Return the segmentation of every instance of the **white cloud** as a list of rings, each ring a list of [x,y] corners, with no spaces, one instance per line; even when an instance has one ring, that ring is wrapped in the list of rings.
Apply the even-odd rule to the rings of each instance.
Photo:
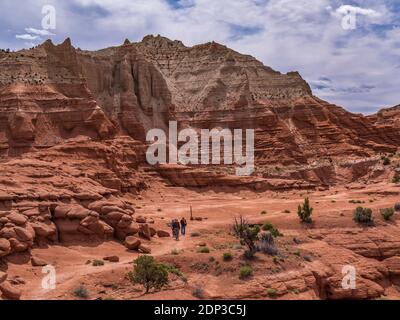
[[[24,34],[20,35],[15,35],[16,39],[23,40],[29,40],[31,41],[39,39],[39,36],[34,36],[30,34]]]
[[[29,28],[25,28],[25,31],[30,34],[33,34],[41,36],[53,36],[54,34],[47,30],[43,29],[37,29],[30,27]]]

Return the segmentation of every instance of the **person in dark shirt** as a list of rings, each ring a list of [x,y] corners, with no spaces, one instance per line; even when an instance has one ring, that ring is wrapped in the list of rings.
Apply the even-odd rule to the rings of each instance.
[[[181,231],[182,235],[185,235],[186,233],[187,222],[185,218],[182,218],[180,222]]]
[[[179,219],[174,219],[171,224],[172,232],[174,237],[178,242],[179,238],[180,224],[178,220]]]

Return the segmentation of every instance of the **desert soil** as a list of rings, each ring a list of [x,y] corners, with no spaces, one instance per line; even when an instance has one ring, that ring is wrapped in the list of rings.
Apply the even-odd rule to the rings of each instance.
[[[125,276],[132,268],[132,262],[140,254],[127,250],[121,243],[114,241],[101,243],[57,245],[33,249],[31,253],[55,267],[57,279],[56,290],[44,290],[41,285],[44,275],[41,267],[32,267],[29,254],[12,255],[7,258],[7,272],[10,279],[22,279],[20,286],[23,292],[22,299],[77,299],[73,291],[81,285],[88,289],[90,299],[196,299],[192,294],[195,289],[201,288],[205,298],[220,299],[226,298],[243,299],[315,299],[326,298],[315,283],[308,284],[309,269],[314,275],[328,266],[334,274],[329,276],[343,278],[340,266],[353,262],[359,268],[363,278],[361,285],[366,287],[364,280],[369,278],[362,273],[376,274],[374,270],[385,266],[384,259],[369,253],[368,248],[357,247],[356,238],[350,244],[343,240],[343,235],[351,233],[370,240],[370,234],[378,232],[384,238],[393,234],[398,230],[398,217],[386,223],[379,214],[379,209],[393,206],[399,200],[400,186],[383,184],[376,185],[339,187],[324,191],[296,191],[284,193],[255,193],[248,191],[241,191],[233,194],[221,193],[210,190],[194,191],[178,188],[151,189],[135,200],[138,214],[168,222],[173,218],[189,217],[189,205],[193,207],[194,217],[201,217],[203,221],[189,221],[187,234],[177,242],[171,238],[165,240],[156,238],[146,244],[152,248],[152,255],[158,260],[175,264],[183,272],[183,277],[172,276],[169,285],[161,291],[144,295],[140,286],[133,286]],[[279,260],[259,252],[254,261],[246,261],[243,257],[244,248],[238,247],[239,241],[230,234],[234,217],[241,215],[255,223],[272,222],[284,235],[278,239]],[[374,210],[375,226],[366,228],[358,225],[352,220],[353,210],[361,204],[351,203],[350,200],[359,200]],[[297,207],[303,200],[305,196],[309,196],[314,210],[312,227],[300,224],[297,215]],[[384,291],[378,294],[387,298],[400,298],[400,294],[393,282],[389,282],[385,279],[376,279],[372,276],[374,282],[379,282]],[[111,255],[117,255],[120,259],[118,263],[105,262],[104,266],[94,267],[89,261],[98,260]],[[239,267],[246,264],[252,265],[253,274],[249,279],[239,280]],[[235,258],[228,263],[221,258],[225,252],[232,252]],[[198,253],[199,245],[205,245],[210,248],[210,253]],[[276,297],[267,293],[271,288],[277,291]],[[367,288],[367,299],[376,295]],[[200,233],[196,238],[192,233]]]

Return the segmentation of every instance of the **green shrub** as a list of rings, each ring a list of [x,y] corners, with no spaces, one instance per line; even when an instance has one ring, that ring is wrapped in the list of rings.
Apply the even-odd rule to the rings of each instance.
[[[391,219],[395,212],[394,208],[384,208],[386,209],[381,209],[380,212],[385,221],[389,221]]]
[[[299,205],[298,210],[298,215],[302,223],[311,223],[312,221],[311,214],[312,216],[313,208],[310,207],[309,198],[305,198],[304,203],[303,205]]]
[[[89,295],[88,292],[88,290],[82,285],[79,286],[79,287],[74,290],[74,295],[79,298],[83,299],[87,299]]]
[[[300,250],[297,250],[293,252],[293,255],[300,257],[301,255],[301,254]]]
[[[240,279],[245,279],[251,276],[253,272],[252,268],[249,266],[244,266],[240,268],[240,272],[239,273]]]
[[[168,283],[168,270],[164,264],[160,264],[155,261],[153,257],[149,256],[141,256],[134,261],[134,270],[127,274],[131,282],[137,284],[141,284],[145,288],[146,294],[153,288],[159,290]]]
[[[391,160],[387,157],[382,157],[384,167],[385,166],[387,166],[391,164]]]
[[[372,223],[373,221],[373,217],[372,210],[369,208],[358,207],[354,212],[353,220],[359,223]]]
[[[235,236],[240,239],[241,244],[247,246],[248,250],[247,250],[249,255],[254,255],[257,250],[256,243],[255,243],[258,237],[258,233],[260,232],[260,228],[257,226],[250,226],[248,222],[242,217],[241,216],[239,220],[235,218],[235,223],[233,227],[233,231]]]
[[[227,252],[223,254],[223,261],[229,261],[233,260],[233,254],[229,252]]]
[[[201,253],[210,253],[210,249],[207,247],[202,247],[198,249],[198,252]]]
[[[249,260],[250,260],[254,259],[255,255],[254,256],[254,252],[247,250],[245,250],[243,254],[244,259]]]
[[[166,271],[169,273],[173,274],[177,276],[181,276],[183,275],[181,271],[178,267],[173,264],[165,263],[163,263],[159,265]]]
[[[270,287],[267,291],[267,295],[271,298],[276,298],[278,294],[278,293],[277,289],[271,288]]]
[[[274,227],[271,223],[266,223],[262,226],[262,230],[265,231],[269,231],[273,237],[279,237],[283,236],[278,229]]]
[[[92,262],[92,266],[98,267],[99,266],[104,266],[105,262],[104,264],[104,261],[100,260],[95,260]]]

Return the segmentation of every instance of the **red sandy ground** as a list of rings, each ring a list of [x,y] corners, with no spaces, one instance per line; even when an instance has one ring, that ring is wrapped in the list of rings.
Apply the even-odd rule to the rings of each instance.
[[[190,221],[187,235],[178,242],[172,239],[156,239],[151,242],[152,255],[161,261],[173,262],[181,269],[187,281],[173,275],[169,285],[160,292],[144,295],[141,288],[130,283],[125,276],[132,268],[132,261],[139,255],[128,250],[119,242],[106,242],[87,246],[77,245],[64,246],[58,245],[32,249],[32,255],[42,258],[56,267],[57,275],[57,286],[55,290],[47,291],[41,288],[42,273],[40,267],[31,267],[28,255],[8,258],[8,277],[21,276],[26,282],[23,286],[23,299],[75,299],[74,290],[82,284],[88,289],[90,299],[195,299],[192,295],[193,288],[202,288],[206,298],[267,299],[266,290],[255,289],[254,283],[262,283],[264,277],[304,269],[311,263],[317,263],[336,248],[320,242],[317,234],[327,229],[334,234],[334,230],[358,230],[362,229],[352,219],[353,210],[360,205],[349,203],[350,200],[361,200],[374,210],[376,222],[373,228],[385,232],[397,227],[397,221],[385,223],[378,213],[380,208],[391,207],[399,198],[400,188],[394,185],[380,184],[362,188],[354,187],[347,189],[342,187],[308,194],[314,209],[313,218],[315,222],[311,230],[300,224],[296,212],[298,204],[302,201],[307,192],[270,193],[256,194],[246,190],[235,194],[217,193],[213,191],[194,192],[178,188],[163,189],[159,191],[155,188],[146,192],[140,200],[136,200],[138,213],[148,217],[164,218],[165,224],[173,218],[189,217],[189,205],[193,206],[194,216],[203,218],[203,221]],[[285,235],[277,241],[279,250],[287,255],[277,266],[272,257],[259,253],[256,260],[250,262],[255,273],[249,280],[241,280],[238,275],[240,266],[247,263],[242,256],[243,250],[233,247],[239,243],[230,233],[233,217],[242,215],[252,222],[271,222]],[[282,299],[319,299],[313,291],[294,290],[281,296]],[[102,259],[106,255],[118,255],[121,261],[117,263],[106,262],[104,266],[97,267],[87,264],[88,260]],[[388,285],[384,293],[390,298],[400,298],[400,294],[393,285]],[[198,253],[198,245],[204,241],[211,250],[209,254]],[[223,262],[222,257],[223,253],[229,251],[235,255],[232,262]],[[340,264],[341,254],[342,247],[334,257]],[[313,257],[314,262],[304,261],[305,254]],[[191,232],[199,232],[201,237],[191,237]],[[302,241],[299,245],[293,242],[294,236]],[[174,256],[171,252],[174,248],[180,253]],[[300,255],[292,254],[299,249]],[[266,215],[260,214],[264,210],[268,211]],[[216,261],[210,261],[210,257],[214,257]],[[283,212],[290,209],[290,213]]]

